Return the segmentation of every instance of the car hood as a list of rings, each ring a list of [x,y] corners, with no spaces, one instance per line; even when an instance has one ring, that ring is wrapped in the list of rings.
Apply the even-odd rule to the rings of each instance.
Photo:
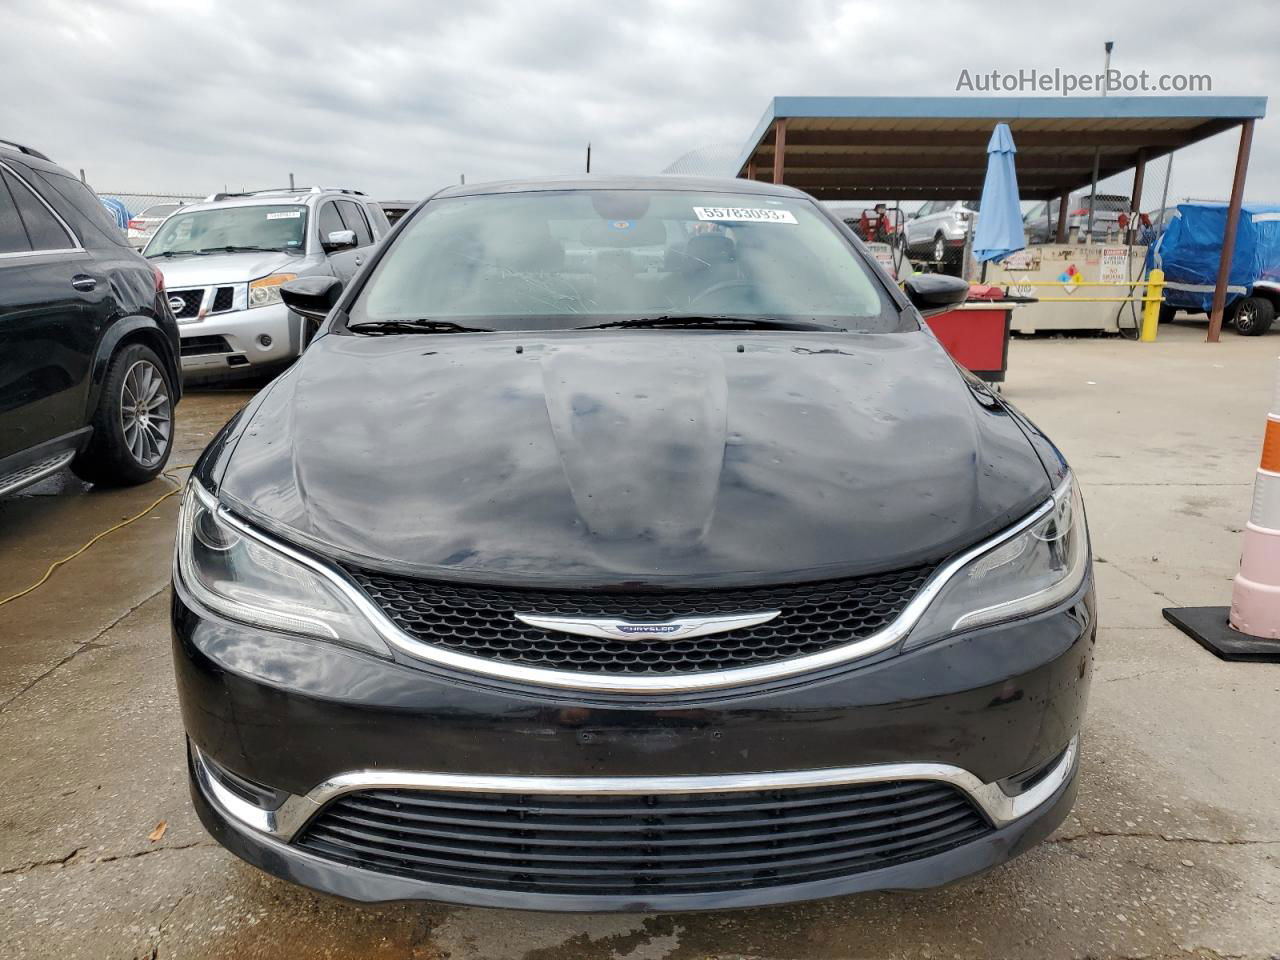
[[[243,419],[218,478],[219,495],[235,512],[304,547],[347,562],[428,576],[510,583],[525,581],[610,585],[667,582],[719,584],[816,579],[901,567],[942,558],[1012,523],[1050,496],[1049,477],[1020,427],[996,399],[967,380],[930,333],[850,334],[613,331],[596,333],[320,337]]]
[[[222,284],[244,283],[278,272],[290,272],[290,266],[296,267],[304,259],[298,256],[275,252],[251,252],[245,253],[192,255],[169,258],[161,257],[152,258],[148,261],[159,268],[164,276],[166,289],[176,289],[195,286],[210,286]]]

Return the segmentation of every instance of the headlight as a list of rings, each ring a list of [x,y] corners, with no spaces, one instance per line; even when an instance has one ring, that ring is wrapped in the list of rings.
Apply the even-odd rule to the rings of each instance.
[[[1089,542],[1082,499],[1071,475],[1054,493],[1051,507],[1020,530],[969,561],[950,578],[908,636],[904,649],[916,647],[948,635],[983,625],[1028,615],[1051,607],[1071,597],[1081,586],[1088,568]]]
[[[384,657],[390,656],[387,646],[367,620],[329,579],[301,562],[253,537],[248,531],[218,515],[217,500],[195,479],[188,484],[180,512],[176,550],[178,571],[182,581],[200,603],[216,613],[239,622],[353,646]]]
[[[249,308],[264,306],[281,302],[280,285],[297,278],[295,274],[274,274],[249,282],[248,303]]]

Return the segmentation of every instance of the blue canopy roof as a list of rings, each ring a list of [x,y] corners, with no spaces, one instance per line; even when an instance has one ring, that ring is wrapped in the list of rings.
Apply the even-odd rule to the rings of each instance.
[[[784,180],[825,200],[884,199],[977,199],[987,167],[986,147],[994,122],[1007,121],[1018,146],[1018,176],[1022,199],[1052,199],[1090,184],[1095,147],[1100,151],[1100,179],[1132,168],[1141,154],[1148,160],[1265,115],[1267,98],[1258,96],[1095,97],[777,97],[771,103],[740,152],[736,171],[743,176],[753,164],[757,179],[770,180],[773,165],[775,120],[785,119]]]

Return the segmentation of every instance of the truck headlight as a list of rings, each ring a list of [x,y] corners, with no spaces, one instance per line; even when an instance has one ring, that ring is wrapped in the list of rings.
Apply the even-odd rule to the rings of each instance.
[[[249,308],[259,307],[281,302],[280,285],[297,278],[295,274],[284,273],[271,275],[249,282],[248,303]]]
[[[242,623],[352,646],[383,657],[391,654],[368,620],[329,578],[252,535],[249,530],[219,514],[217,501],[196,479],[189,483],[180,510],[176,550],[177,569],[182,582],[198,602],[213,612]]]
[[[1083,503],[1073,476],[1069,476],[1053,494],[1051,506],[1015,532],[972,559],[952,575],[909,634],[903,649],[910,649],[954,633],[1039,612],[1067,600],[1081,587],[1088,569],[1089,541]]]

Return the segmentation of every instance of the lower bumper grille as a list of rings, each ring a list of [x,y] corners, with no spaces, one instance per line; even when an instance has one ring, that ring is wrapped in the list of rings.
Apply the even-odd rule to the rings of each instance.
[[[181,357],[213,354],[222,354],[234,352],[231,346],[224,336],[206,336],[185,337],[181,339]]]
[[[857,874],[934,855],[979,838],[992,829],[970,799],[951,784],[928,781],[899,781],[845,786],[699,794],[662,794],[611,796],[555,796],[384,789],[348,794],[331,802],[294,841],[298,846],[324,858],[369,870],[443,884],[513,891],[574,894],[701,893],[802,883]]]

